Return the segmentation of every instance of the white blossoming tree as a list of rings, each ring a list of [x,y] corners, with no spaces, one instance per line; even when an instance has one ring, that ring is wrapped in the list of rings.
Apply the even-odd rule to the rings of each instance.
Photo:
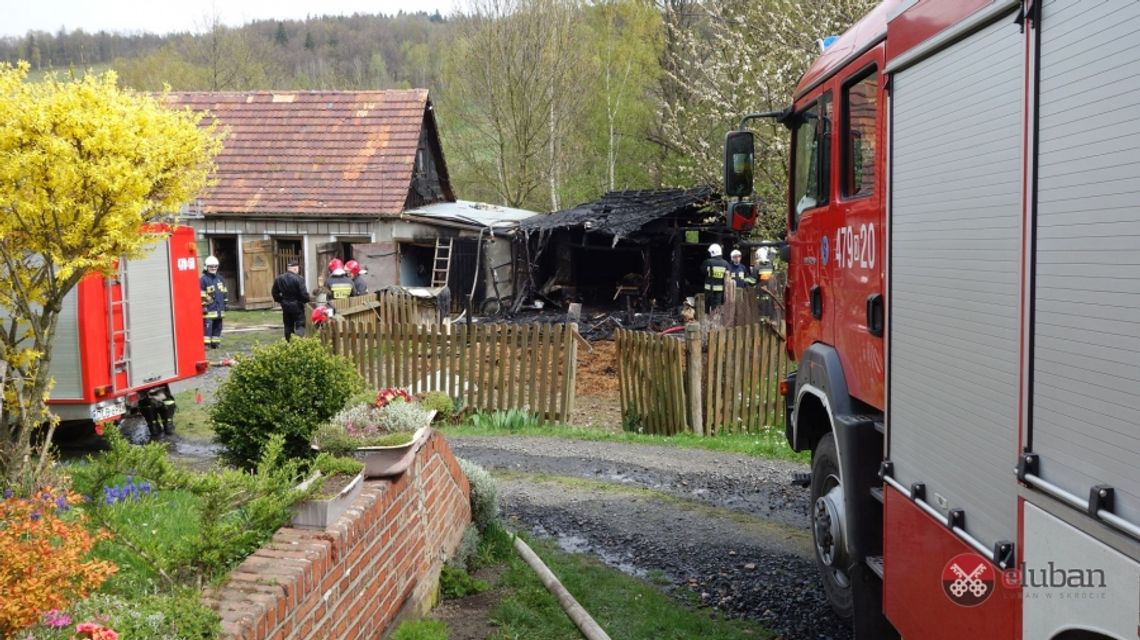
[[[751,112],[780,110],[790,105],[793,91],[802,74],[820,53],[820,39],[841,33],[878,3],[874,0],[711,0],[706,3],[664,3],[670,48],[665,66],[666,82],[670,84],[661,107],[661,133],[667,145],[679,156],[678,179],[689,184],[720,184],[722,177],[722,146],[725,133],[736,127],[741,117]],[[783,212],[787,186],[788,131],[769,119],[749,123],[756,134],[756,199],[772,213],[756,233],[770,238],[783,228]],[[679,15],[676,6],[681,6],[688,15]]]

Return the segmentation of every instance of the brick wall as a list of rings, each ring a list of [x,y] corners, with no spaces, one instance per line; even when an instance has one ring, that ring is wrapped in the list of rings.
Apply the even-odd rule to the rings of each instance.
[[[469,486],[441,433],[433,432],[408,470],[396,479],[366,481],[360,496],[342,517],[325,531],[282,528],[266,546],[248,558],[232,572],[225,583],[204,598],[222,617],[222,638],[248,640],[324,639],[371,640],[381,637],[403,611],[423,611],[433,603],[441,564],[456,548],[470,519]]]

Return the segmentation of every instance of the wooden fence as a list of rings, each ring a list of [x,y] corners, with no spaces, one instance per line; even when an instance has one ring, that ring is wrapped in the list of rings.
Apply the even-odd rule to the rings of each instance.
[[[341,319],[363,324],[370,327],[395,324],[427,324],[435,322],[437,318],[437,312],[434,306],[427,306],[419,299],[409,294],[384,291],[361,296],[328,301]],[[314,332],[310,316],[314,305],[310,304],[305,314],[306,325],[309,332]]]
[[[616,335],[618,354],[619,393],[623,420],[626,428],[636,427],[650,433],[671,435],[688,430],[685,366],[685,335],[667,336],[618,329]]]
[[[359,371],[373,388],[400,387],[416,392],[443,391],[453,398],[461,397],[466,407],[482,410],[524,409],[545,421],[567,421],[573,410],[577,351],[576,324],[540,324],[518,325],[500,324],[458,325],[358,322],[341,318],[320,334],[335,353],[346,355],[356,363]]]
[[[702,329],[692,323],[681,336],[619,330],[617,336],[622,416],[627,426],[635,424],[648,433],[669,435],[685,431],[709,435],[720,433],[757,432],[767,427],[783,425],[785,420],[783,399],[778,392],[779,382],[787,376],[790,364],[784,351],[784,338],[766,321],[738,327]]]

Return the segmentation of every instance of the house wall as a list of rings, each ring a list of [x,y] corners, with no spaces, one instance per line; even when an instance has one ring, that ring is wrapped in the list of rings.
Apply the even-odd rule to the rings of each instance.
[[[194,228],[199,239],[208,239],[213,236],[237,238],[238,246],[238,264],[234,266],[238,274],[238,287],[230,293],[231,307],[244,309],[247,297],[260,297],[247,292],[244,276],[245,265],[241,263],[242,253],[241,246],[248,240],[261,240],[284,237],[301,239],[304,268],[303,276],[310,290],[316,288],[326,275],[325,264],[319,264],[316,246],[329,242],[368,242],[379,236],[390,235],[391,220],[374,218],[326,219],[287,219],[211,216],[207,218],[187,218],[182,221]]]
[[[350,509],[326,531],[282,528],[269,543],[232,571],[225,584],[204,598],[206,603],[221,615],[223,640],[283,640],[315,638],[338,640],[379,639],[392,629],[401,616],[424,614],[436,598],[438,578],[444,560],[454,553],[470,520],[470,487],[442,435],[435,432],[419,451],[413,465],[396,479],[368,481]]]

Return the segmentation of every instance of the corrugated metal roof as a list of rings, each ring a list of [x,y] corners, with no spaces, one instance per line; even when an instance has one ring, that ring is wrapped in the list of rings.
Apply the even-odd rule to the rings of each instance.
[[[521,223],[520,228],[526,231],[545,230],[560,228],[581,227],[590,232],[603,233],[614,237],[614,243],[619,238],[631,234],[653,221],[691,207],[700,208],[719,200],[719,195],[708,186],[689,189],[674,189],[610,192],[597,201],[579,205],[573,208],[531,218]]]
[[[218,183],[202,197],[202,212],[307,215],[368,215],[399,214],[406,201],[428,100],[428,90],[309,92],[181,92],[168,94],[170,105],[208,112],[228,130],[223,150],[216,159]]]
[[[518,209],[483,203],[462,200],[453,202],[441,202],[410,209],[405,212],[409,215],[420,217],[452,221],[479,227],[492,227],[500,229],[517,227],[521,221],[538,215],[534,211]]]

